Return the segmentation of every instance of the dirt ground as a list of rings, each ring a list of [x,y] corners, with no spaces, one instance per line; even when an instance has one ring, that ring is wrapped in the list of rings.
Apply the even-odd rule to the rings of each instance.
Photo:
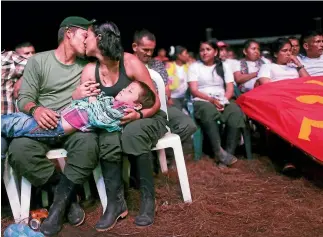
[[[323,236],[323,171],[322,167],[311,162],[304,166],[305,176],[295,179],[284,176],[277,172],[273,164],[268,158],[255,155],[255,159],[251,160],[240,159],[233,168],[222,170],[215,166],[213,161],[205,156],[200,162],[194,162],[190,156],[186,157],[188,174],[193,201],[191,204],[185,204],[182,200],[181,192],[176,171],[171,169],[167,175],[159,174],[156,178],[156,193],[158,208],[154,224],[150,227],[143,229],[136,228],[133,222],[139,208],[139,191],[130,189],[127,201],[130,213],[126,219],[120,220],[111,232],[96,232],[94,226],[102,212],[102,207],[98,201],[93,205],[86,208],[86,222],[78,228],[72,227],[66,224],[59,235],[63,237],[68,236],[78,237],[85,236],[150,236],[154,237],[165,236],[197,236],[254,237],[259,236],[274,237],[316,237]],[[7,226],[12,223],[12,217],[2,218],[2,233]]]

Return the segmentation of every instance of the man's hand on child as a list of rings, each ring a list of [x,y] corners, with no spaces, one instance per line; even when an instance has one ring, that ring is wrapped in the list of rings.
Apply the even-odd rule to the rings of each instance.
[[[140,115],[136,110],[129,108],[128,108],[123,111],[127,114],[122,118],[120,119],[121,123],[121,125],[123,125],[135,120],[140,119]]]
[[[35,111],[33,117],[34,115],[34,118],[38,124],[42,129],[53,129],[57,127],[59,120],[60,115],[58,114],[54,111],[50,109],[43,107],[38,107]]]

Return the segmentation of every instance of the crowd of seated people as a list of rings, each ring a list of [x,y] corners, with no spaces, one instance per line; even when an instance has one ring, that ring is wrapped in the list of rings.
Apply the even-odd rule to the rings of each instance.
[[[243,94],[259,86],[280,80],[311,76],[323,75],[323,33],[313,31],[303,34],[301,39],[293,38],[280,38],[273,42],[270,52],[262,53],[260,43],[252,39],[246,41],[242,49],[243,58],[238,59],[236,53],[223,41],[202,40],[199,46],[197,57],[185,47],[179,45],[173,48],[169,56],[164,48],[158,51],[158,57],[152,57],[156,46],[156,36],[147,30],[136,31],[132,45],[133,53],[124,52],[121,42],[121,34],[117,26],[111,22],[99,23],[79,17],[68,17],[61,22],[58,33],[58,48],[52,50],[35,54],[35,48],[29,43],[20,44],[14,51],[2,52],[2,115],[18,112],[28,114],[44,130],[56,129],[60,124],[60,118],[66,107],[76,100],[85,100],[102,96],[112,98],[123,93],[127,100],[137,102],[143,99],[141,93],[135,93],[134,85],[143,85],[155,99],[150,106],[139,109],[133,107],[124,109],[118,125],[123,128],[116,131],[108,131],[99,126],[96,130],[86,131],[78,131],[44,142],[31,137],[16,137],[10,140],[2,134],[1,141],[1,149],[2,161],[7,158],[9,163],[18,175],[24,176],[33,186],[44,188],[50,185],[55,187],[54,199],[49,211],[49,217],[43,222],[40,231],[48,237],[60,233],[65,215],[71,225],[77,226],[83,223],[86,214],[76,200],[76,187],[86,182],[100,161],[108,199],[108,206],[95,227],[99,231],[111,230],[119,219],[128,215],[121,178],[123,153],[127,155],[136,169],[141,195],[140,211],[133,223],[141,228],[154,224],[155,214],[155,191],[151,159],[153,159],[152,149],[167,132],[166,125],[181,138],[182,143],[187,142],[197,129],[197,124],[201,127],[211,147],[215,164],[221,168],[229,168],[237,162],[235,154],[241,135],[241,130],[247,129],[247,118],[241,109],[235,102],[236,97],[234,91],[235,85]],[[68,151],[67,162],[64,172],[59,172],[45,157],[46,152],[55,147],[63,147]],[[157,75],[165,81],[168,117],[160,108],[158,92],[152,79]],[[185,112],[187,98],[193,101],[195,123]],[[220,133],[218,120],[227,128],[225,137]],[[293,170],[293,160],[285,160],[285,165]],[[97,58],[95,62],[88,62],[84,55]],[[131,84],[136,80],[140,84]]]

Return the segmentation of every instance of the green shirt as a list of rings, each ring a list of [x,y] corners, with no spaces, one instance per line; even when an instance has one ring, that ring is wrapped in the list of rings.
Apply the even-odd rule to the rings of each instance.
[[[18,104],[19,110],[23,111],[24,106],[29,102],[33,102],[39,105],[56,111],[60,110],[69,105],[72,100],[72,94],[80,82],[81,74],[83,69],[87,63],[87,61],[83,59],[77,58],[74,64],[70,65],[66,65],[58,61],[53,50],[37,54],[29,59],[25,68],[21,87],[18,99]]]

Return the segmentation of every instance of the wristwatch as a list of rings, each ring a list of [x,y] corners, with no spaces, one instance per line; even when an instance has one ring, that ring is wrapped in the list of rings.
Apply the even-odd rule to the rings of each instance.
[[[304,68],[304,65],[302,65],[297,67],[296,66],[297,71],[302,70],[300,69]]]
[[[39,107],[41,107],[36,105],[31,108],[30,109],[28,113],[30,116],[33,116],[35,112],[35,110]]]

